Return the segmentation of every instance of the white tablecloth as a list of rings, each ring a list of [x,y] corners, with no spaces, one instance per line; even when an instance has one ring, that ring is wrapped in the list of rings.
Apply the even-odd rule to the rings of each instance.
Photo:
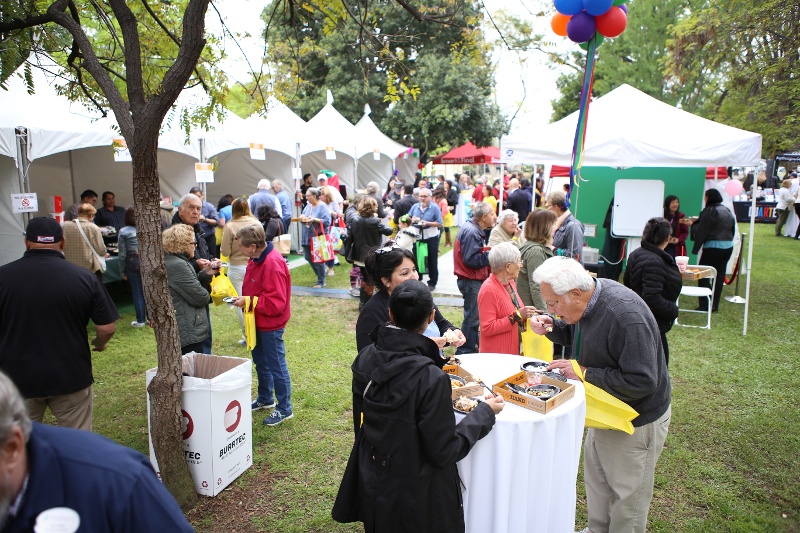
[[[575,397],[545,415],[508,403],[499,415],[491,432],[476,444],[467,457],[458,463],[458,471],[467,489],[463,492],[466,533],[536,532],[563,533],[575,531],[576,483],[585,419],[585,392],[581,381],[570,381],[575,387]],[[532,359],[514,355],[482,353],[459,355],[463,368],[481,379],[488,387],[519,371],[521,363]],[[464,415],[455,414],[459,420]]]

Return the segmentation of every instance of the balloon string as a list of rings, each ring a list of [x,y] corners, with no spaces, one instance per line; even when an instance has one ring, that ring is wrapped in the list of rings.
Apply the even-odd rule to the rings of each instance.
[[[583,162],[583,154],[585,142],[586,129],[588,124],[588,114],[592,91],[593,83],[596,49],[596,37],[592,37],[588,42],[586,64],[582,86],[578,119],[571,158],[570,175],[570,190],[567,195],[566,202],[566,207],[570,207],[570,198],[576,184],[575,177],[578,175]]]

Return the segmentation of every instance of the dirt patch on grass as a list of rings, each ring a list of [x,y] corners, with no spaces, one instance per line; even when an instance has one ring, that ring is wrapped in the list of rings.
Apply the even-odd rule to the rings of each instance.
[[[246,483],[234,482],[214,498],[201,496],[198,504],[185,515],[199,533],[245,533],[266,531],[263,525],[266,517],[274,512],[271,495],[271,489],[275,481],[286,477],[285,473],[275,474],[264,468],[253,475],[249,476]]]

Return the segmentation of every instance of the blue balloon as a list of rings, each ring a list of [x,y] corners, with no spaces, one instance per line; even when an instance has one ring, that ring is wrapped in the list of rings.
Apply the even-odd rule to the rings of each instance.
[[[607,12],[611,8],[613,4],[613,0],[582,0],[583,8],[591,15],[595,16],[599,16]]]
[[[578,13],[583,10],[583,0],[554,0],[554,5],[557,11],[562,14],[570,16]]]

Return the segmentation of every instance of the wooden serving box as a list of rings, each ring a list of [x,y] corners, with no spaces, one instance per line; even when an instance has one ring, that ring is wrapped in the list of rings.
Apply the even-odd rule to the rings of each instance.
[[[476,382],[476,385],[466,386],[452,389],[452,399],[454,400],[462,396],[473,397],[484,397],[485,391],[483,387],[477,384],[476,379],[468,372],[458,365],[445,365],[442,370],[448,374],[452,374],[464,378],[466,382]]]
[[[704,278],[710,277],[713,275],[713,271],[711,269],[700,267],[694,267],[688,268],[682,274],[682,279],[687,280],[698,280]]]
[[[505,387],[504,383],[507,382],[517,385],[527,387],[527,380],[525,372],[519,372],[493,385],[493,391],[498,394],[502,395],[506,401],[534,411],[542,414],[546,414],[564,403],[575,396],[574,385],[544,376],[542,376],[542,384],[554,385],[561,389],[560,393],[545,401],[540,400],[536,398],[517,394]]]

